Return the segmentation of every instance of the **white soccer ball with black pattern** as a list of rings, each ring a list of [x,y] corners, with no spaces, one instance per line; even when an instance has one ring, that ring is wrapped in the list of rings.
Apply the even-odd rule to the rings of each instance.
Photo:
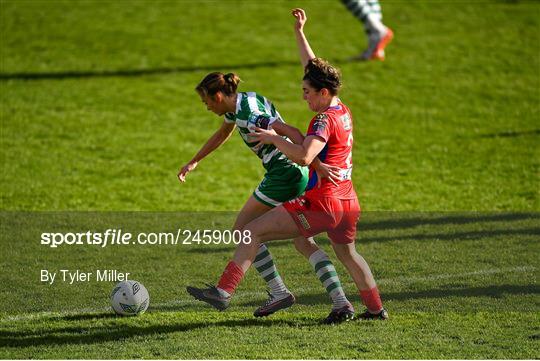
[[[110,298],[112,307],[115,312],[120,315],[136,315],[144,313],[147,309],[149,305],[149,294],[146,288],[140,282],[129,280],[118,283],[112,290]]]

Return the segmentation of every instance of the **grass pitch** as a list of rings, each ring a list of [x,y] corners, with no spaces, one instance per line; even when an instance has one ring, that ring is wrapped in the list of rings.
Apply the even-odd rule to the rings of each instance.
[[[2,174],[1,228],[3,304],[0,314],[0,358],[473,358],[540,358],[538,343],[540,325],[538,275],[539,233],[540,3],[523,1],[441,2],[383,2],[384,20],[397,34],[384,63],[348,63],[344,60],[366,46],[361,26],[338,1],[188,2],[0,1],[0,62]],[[316,54],[335,62],[343,71],[345,86],[341,97],[355,115],[354,181],[365,213],[359,225],[357,245],[373,269],[391,318],[389,322],[355,322],[328,328],[317,323],[329,312],[329,301],[310,268],[287,240],[269,245],[281,274],[299,301],[292,309],[264,320],[253,319],[251,313],[264,299],[264,285],[253,270],[248,273],[230,310],[220,313],[188,298],[184,286],[215,281],[232,253],[231,246],[127,246],[123,248],[79,246],[50,248],[38,244],[41,231],[76,231],[85,226],[102,227],[124,225],[155,230],[186,227],[186,218],[203,227],[226,228],[264,174],[261,165],[235,135],[180,185],[175,174],[221,122],[202,105],[193,88],[208,71],[236,71],[244,81],[239,90],[253,90],[271,98],[286,121],[304,130],[311,115],[300,95],[301,70],[293,37],[290,7],[303,6],[309,15],[306,31]],[[148,313],[138,318],[118,318],[109,313],[107,296],[113,283],[45,284],[39,282],[40,269],[121,269],[148,287],[152,302]],[[350,277],[331,254],[350,299],[361,309]],[[322,235],[317,241],[331,255],[328,240]]]

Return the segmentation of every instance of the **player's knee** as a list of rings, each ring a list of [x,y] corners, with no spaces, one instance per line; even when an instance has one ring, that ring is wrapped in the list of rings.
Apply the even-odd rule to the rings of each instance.
[[[241,237],[240,243],[243,244],[242,243],[247,245],[251,247],[256,247],[257,249],[263,244],[261,241],[261,235],[258,231],[257,228],[251,228],[249,225],[242,228],[239,233]]]

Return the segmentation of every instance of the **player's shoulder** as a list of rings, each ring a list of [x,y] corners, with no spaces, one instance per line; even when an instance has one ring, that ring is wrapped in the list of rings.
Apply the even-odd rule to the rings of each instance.
[[[240,107],[244,110],[248,110],[254,113],[264,113],[267,105],[271,104],[269,100],[261,94],[251,91],[241,93]]]
[[[259,102],[263,102],[268,101],[266,97],[265,97],[261,94],[257,92],[251,91],[247,91],[249,92],[244,92],[242,93],[245,98],[251,100],[253,100]]]
[[[312,119],[308,128],[308,134],[324,132],[328,132],[328,129],[330,129],[329,125],[331,121],[328,115],[325,111],[320,113],[316,114]]]
[[[318,124],[322,124],[322,123],[326,124],[331,120],[329,114],[325,112],[322,112],[317,114],[312,118],[311,122],[313,125]]]
[[[328,108],[324,111],[318,114],[313,118],[311,123],[314,128],[324,128],[340,130],[342,129],[347,131],[352,129],[352,116],[348,108],[340,101],[338,105]]]
[[[328,111],[329,111],[329,115],[332,119],[334,121],[338,122],[343,122],[352,123],[352,115],[350,109],[343,103],[342,103],[340,99],[339,102],[337,106],[329,108]]]
[[[334,106],[336,107],[330,107],[325,110],[322,112],[317,114],[313,119],[314,122],[320,122],[331,123],[336,121],[339,117],[341,113],[340,109],[339,111],[339,106]]]
[[[345,113],[350,113],[350,111],[348,107],[340,100],[338,100],[338,104],[334,106],[327,108],[325,112],[330,116],[334,117],[338,117],[344,114]]]

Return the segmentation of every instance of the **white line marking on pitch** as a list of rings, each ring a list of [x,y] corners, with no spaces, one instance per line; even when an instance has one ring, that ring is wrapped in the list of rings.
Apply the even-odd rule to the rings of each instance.
[[[457,274],[444,274],[418,277],[402,277],[383,279],[377,281],[378,284],[396,284],[412,282],[431,281],[444,279],[461,278],[465,277],[489,275],[510,272],[528,272],[537,270],[532,266],[520,266],[511,268],[489,269]],[[59,312],[48,312],[48,311],[9,316],[1,318],[0,322],[21,321],[25,321],[45,317],[58,317],[73,316],[84,313],[106,312],[111,310],[110,307],[102,307],[100,308],[89,308]],[[183,299],[150,305],[150,309],[177,305],[178,306],[193,304],[197,304],[199,302],[191,299]],[[242,299],[254,296],[264,295],[263,291],[247,291],[242,292],[235,296],[235,299]],[[310,288],[295,288],[294,291],[300,293],[312,291],[320,291],[320,287],[312,287]]]
[[[395,284],[411,282],[424,281],[428,281],[444,279],[460,278],[472,276],[485,275],[495,274],[509,272],[523,272],[534,271],[536,268],[532,266],[522,266],[520,267],[493,269],[483,270],[465,273],[457,274],[445,274],[428,276],[420,277],[400,277],[388,279],[382,279],[376,282],[379,284]]]

